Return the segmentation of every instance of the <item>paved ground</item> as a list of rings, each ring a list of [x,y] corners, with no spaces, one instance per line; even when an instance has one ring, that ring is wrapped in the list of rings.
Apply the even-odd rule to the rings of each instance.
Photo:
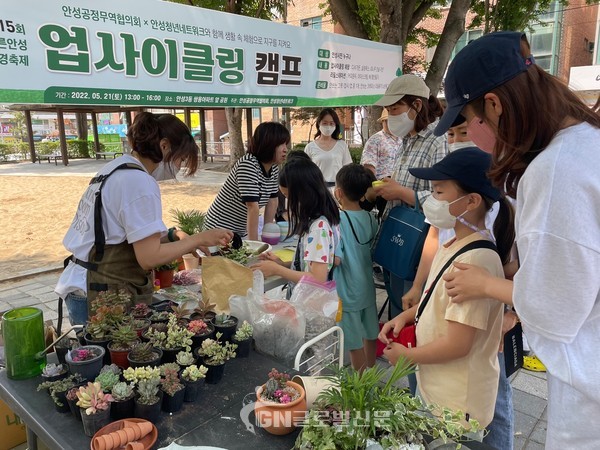
[[[515,412],[515,450],[535,450],[544,449],[546,425],[547,389],[545,374],[521,370],[512,378],[514,408]],[[10,280],[0,280],[0,311],[22,306],[36,306],[43,310],[45,320],[56,321],[58,301],[53,289],[60,273],[58,269],[29,275]],[[93,176],[106,161],[86,160],[73,160],[68,167],[45,163],[39,164],[25,163],[0,165],[0,175],[39,176]],[[223,184],[226,174],[211,169],[220,164],[205,164],[197,175],[186,180],[200,184]],[[378,303],[381,305],[385,299],[385,294],[382,290],[378,296]],[[23,450],[27,447],[18,447]]]

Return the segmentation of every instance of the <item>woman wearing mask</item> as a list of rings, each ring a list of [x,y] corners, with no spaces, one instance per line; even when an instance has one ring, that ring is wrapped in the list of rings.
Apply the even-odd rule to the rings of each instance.
[[[339,117],[335,111],[329,107],[321,111],[316,121],[317,131],[315,135],[315,140],[311,142],[306,146],[304,151],[309,155],[322,172],[328,187],[334,187],[337,173],[341,167],[352,162],[352,159],[347,145],[341,137],[341,129]]]
[[[431,193],[430,181],[418,179],[409,173],[408,167],[429,167],[444,158],[448,153],[447,140],[445,136],[438,137],[432,134],[438,119],[443,113],[442,106],[434,96],[430,96],[429,88],[422,79],[412,74],[407,74],[392,80],[384,95],[376,104],[385,107],[388,113],[388,128],[392,134],[402,139],[402,146],[398,153],[392,177],[383,179],[384,184],[374,189],[374,193],[388,201],[387,208],[383,216],[385,221],[389,209],[402,203],[415,205],[415,192],[421,205]],[[390,311],[393,317],[402,312],[402,296],[412,287],[412,281],[403,280],[390,273]]]
[[[154,173],[161,162],[178,167],[185,161],[188,175],[196,172],[198,164],[198,149],[186,125],[173,115],[144,112],[137,115],[127,134],[132,151],[106,164],[94,178],[80,200],[74,219],[63,241],[65,248],[73,254],[65,261],[66,265],[55,289],[60,298],[65,300],[72,324],[84,324],[88,317],[88,302],[94,300],[99,291],[125,289],[132,294],[132,303],[150,303],[153,289],[149,271],[156,266],[168,263],[200,247],[227,244],[233,236],[230,231],[218,229],[189,236],[168,231],[163,222],[160,192],[157,182],[150,174]]]
[[[468,134],[476,145],[493,154],[490,178],[509,195],[516,198],[516,234],[520,265],[513,282],[496,277],[467,264],[456,265],[456,270],[444,276],[449,295],[456,301],[473,299],[473,292],[484,290],[486,295],[514,305],[530,346],[547,368],[548,394],[548,417],[546,449],[597,448],[600,441],[600,428],[589,426],[590,417],[600,416],[600,362],[597,357],[600,332],[600,217],[598,213],[600,186],[598,175],[600,171],[600,117],[579,100],[564,84],[534,63],[528,42],[521,32],[499,32],[486,35],[472,42],[459,52],[448,69],[445,91],[449,107],[435,132],[443,134],[459,113],[468,121]]]

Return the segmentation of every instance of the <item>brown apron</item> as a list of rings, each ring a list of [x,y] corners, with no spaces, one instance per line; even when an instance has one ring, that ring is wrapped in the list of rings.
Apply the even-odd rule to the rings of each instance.
[[[81,261],[72,256],[68,259],[87,269],[87,294],[88,306],[98,295],[102,291],[124,289],[132,294],[132,306],[138,303],[151,303],[153,290],[152,279],[149,271],[144,270],[137,261],[133,246],[126,241],[118,244],[106,245],[106,241],[102,221],[102,201],[101,192],[105,182],[115,171],[126,169],[144,170],[135,164],[122,164],[106,175],[101,175],[93,178],[89,184],[101,183],[96,195],[94,207],[94,224],[95,242],[88,256],[88,261]],[[88,307],[88,314],[92,316],[93,310]]]

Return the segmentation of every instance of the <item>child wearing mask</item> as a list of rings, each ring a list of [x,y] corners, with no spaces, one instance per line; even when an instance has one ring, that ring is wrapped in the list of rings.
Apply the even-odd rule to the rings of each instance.
[[[423,208],[426,216],[432,225],[441,228],[453,228],[456,237],[442,246],[434,258],[426,285],[428,290],[419,304],[405,311],[384,326],[378,338],[388,345],[383,352],[394,365],[401,355],[418,365],[417,377],[419,393],[426,403],[463,411],[465,427],[470,418],[476,419],[483,428],[492,421],[498,386],[499,368],[497,353],[501,336],[503,307],[492,299],[482,299],[478,302],[469,302],[459,305],[452,303],[442,281],[434,282],[439,275],[453,271],[452,261],[464,262],[484,268],[497,276],[503,276],[503,263],[509,259],[514,237],[511,207],[492,185],[486,174],[491,164],[491,157],[477,148],[458,149],[430,168],[409,169],[414,176],[432,181],[433,193],[426,201]],[[417,347],[409,348],[389,341],[387,335],[391,330],[396,336],[403,327],[416,322]],[[490,247],[491,233],[485,226],[485,214],[497,200],[500,204],[498,217],[494,223],[497,251]],[[467,303],[480,305],[474,308],[463,308]],[[481,440],[484,433],[478,433],[475,437]],[[464,251],[469,244],[478,246]]]

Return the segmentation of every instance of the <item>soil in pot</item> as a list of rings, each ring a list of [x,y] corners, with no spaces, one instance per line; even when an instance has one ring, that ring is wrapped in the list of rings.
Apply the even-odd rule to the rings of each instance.
[[[202,379],[195,381],[189,381],[182,379],[183,384],[185,385],[185,389],[184,402],[193,402],[197,401],[201,394],[202,387],[206,380]]]
[[[149,361],[137,361],[132,359],[129,353],[127,356],[130,367],[134,368],[148,366],[152,367],[156,367],[161,364],[163,353],[161,349],[154,347],[153,352],[156,356],[155,358]]]
[[[89,437],[93,437],[96,432],[102,428],[110,423],[110,404],[108,409],[99,411],[94,414],[89,415],[85,413],[84,409],[81,414],[83,425],[85,435]]]
[[[111,411],[110,416],[112,420],[117,420],[134,417],[134,399],[132,396],[130,399],[122,401],[113,401],[111,404]]]
[[[218,365],[211,365],[206,363],[204,364],[208,369],[205,380],[207,384],[216,384],[220,382],[222,378],[224,373],[225,363]]]
[[[176,395],[171,396],[163,392],[162,410],[166,412],[173,413],[177,412],[183,407],[185,393],[185,389],[181,389],[174,394]]]
[[[230,316],[231,323],[223,324],[217,324],[214,318],[211,323],[212,323],[215,329],[215,333],[222,333],[221,342],[231,342],[234,334],[235,334],[238,323],[238,319],[234,316]]]
[[[238,341],[234,339],[231,341],[238,346],[236,350],[236,357],[239,358],[245,358],[249,357],[251,349],[252,343],[252,338],[242,341]]]

